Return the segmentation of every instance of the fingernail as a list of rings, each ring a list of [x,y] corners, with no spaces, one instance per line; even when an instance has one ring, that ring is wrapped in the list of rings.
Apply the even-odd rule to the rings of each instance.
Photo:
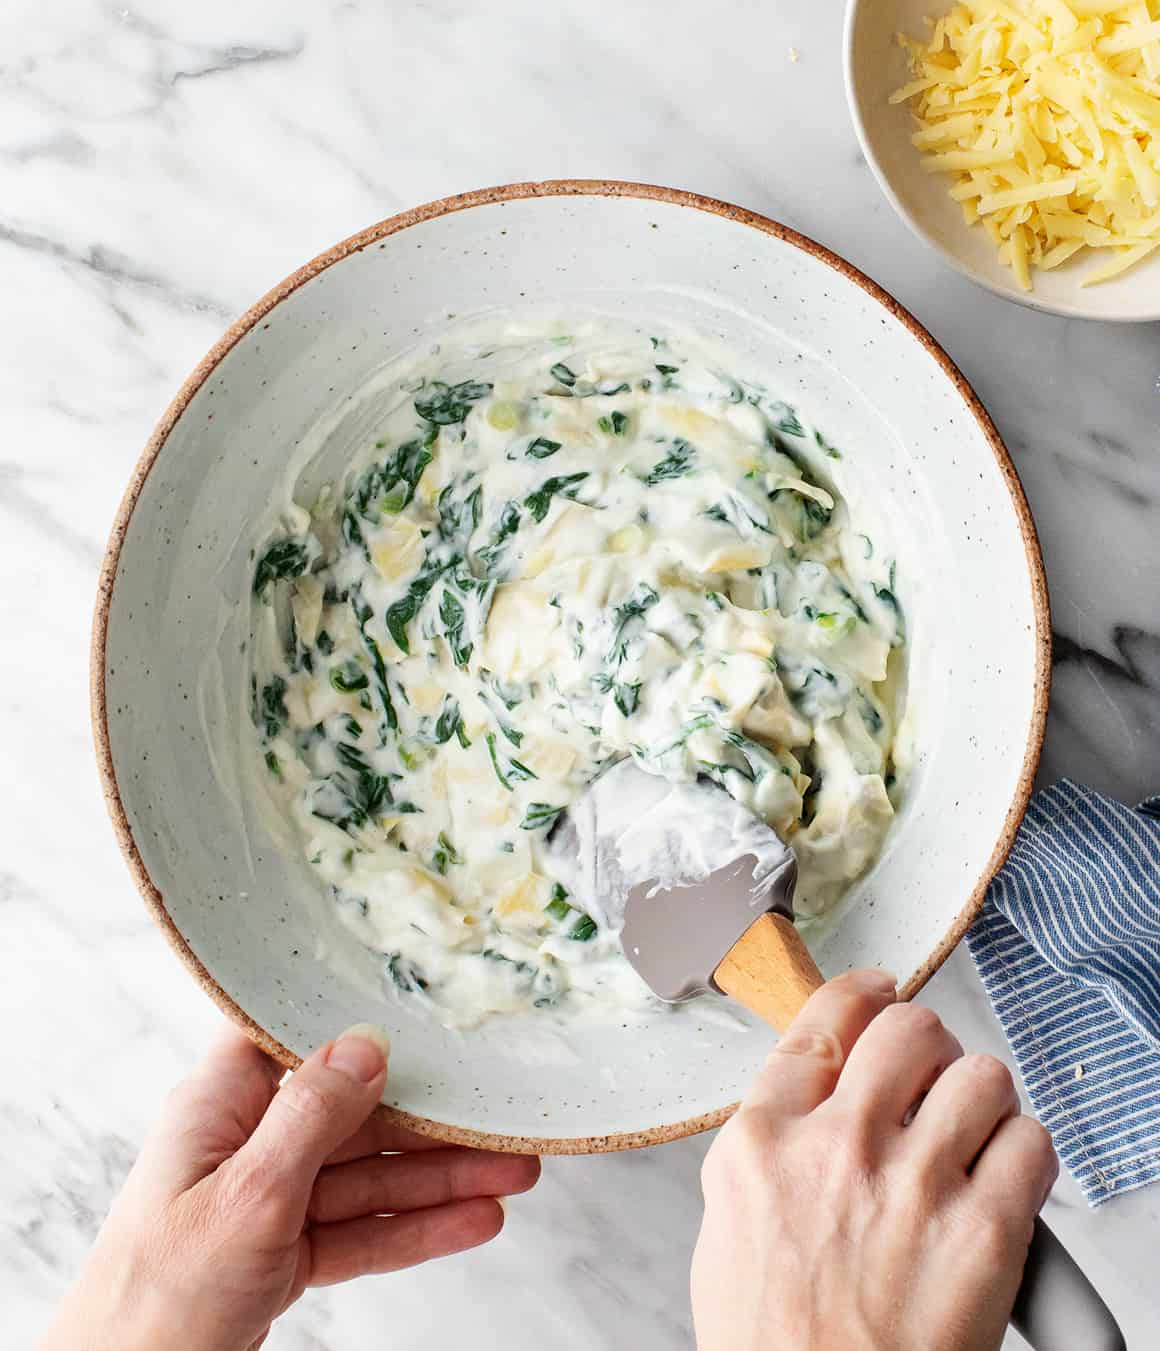
[[[856,988],[869,993],[885,994],[894,992],[896,987],[896,977],[892,974],[877,970],[858,970],[848,973],[847,978],[850,984]]]
[[[354,1081],[368,1083],[381,1074],[386,1065],[390,1049],[390,1041],[386,1032],[380,1027],[365,1022],[349,1028],[333,1044],[327,1056],[326,1064]]]

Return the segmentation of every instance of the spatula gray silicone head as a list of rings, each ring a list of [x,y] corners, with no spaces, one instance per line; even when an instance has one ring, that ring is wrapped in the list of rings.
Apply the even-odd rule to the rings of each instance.
[[[673,784],[624,760],[596,779],[553,834],[552,847],[560,862],[569,869],[577,898],[604,924],[621,929],[622,946],[629,961],[661,999],[676,1003],[711,990],[728,993],[780,1029],[785,1027],[822,979],[792,923],[792,900],[797,870],[793,853],[768,826],[709,780]]]
[[[775,911],[792,920],[792,896],[798,868],[791,850],[784,849],[784,862],[763,885],[755,887],[753,876],[759,860],[750,852],[709,874],[704,880],[663,887],[647,881],[632,888],[626,900],[621,942],[630,962],[660,999],[678,1003],[719,988],[713,975],[742,935],[767,911]]]

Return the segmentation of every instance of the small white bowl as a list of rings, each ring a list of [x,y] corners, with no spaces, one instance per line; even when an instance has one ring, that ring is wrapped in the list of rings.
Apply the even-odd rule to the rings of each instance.
[[[850,0],[845,14],[844,63],[847,98],[863,152],[879,184],[901,218],[922,239],[933,246],[959,271],[1002,297],[1042,311],[1072,317],[1121,322],[1148,322],[1160,319],[1160,252],[1113,281],[1086,288],[1079,284],[1092,261],[1078,258],[1049,273],[1033,273],[1033,290],[1022,291],[981,226],[967,226],[958,204],[950,198],[948,176],[926,172],[910,139],[915,124],[906,104],[889,104],[889,95],[911,78],[908,62],[895,37],[900,32],[919,37],[925,32],[924,18],[948,13],[954,0]]]

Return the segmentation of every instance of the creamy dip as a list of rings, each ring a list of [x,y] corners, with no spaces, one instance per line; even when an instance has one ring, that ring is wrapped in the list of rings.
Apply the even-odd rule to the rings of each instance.
[[[297,483],[293,505],[264,536],[254,558],[253,716],[272,791],[296,824],[306,855],[357,938],[381,955],[389,984],[451,1026],[471,1026],[491,1014],[552,1007],[565,1016],[646,1008],[653,999],[623,957],[608,917],[588,914],[547,844],[553,825],[604,766],[631,755],[646,771],[678,783],[706,776],[767,822],[798,854],[798,913],[823,913],[877,856],[893,814],[892,748],[904,701],[905,629],[887,542],[859,531],[838,491],[842,453],[777,396],[734,370],[727,353],[693,336],[580,315],[569,325],[493,321],[393,366],[376,432],[340,482],[310,495]]]

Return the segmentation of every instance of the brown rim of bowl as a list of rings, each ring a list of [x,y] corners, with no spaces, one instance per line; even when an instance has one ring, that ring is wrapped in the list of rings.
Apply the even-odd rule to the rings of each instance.
[[[232,325],[191,373],[161,418],[136,465],[115,518],[100,574],[92,637],[90,679],[94,738],[103,792],[117,839],[135,882],[151,914],[182,961],[221,1010],[281,1065],[294,1070],[302,1061],[261,1027],[226,993],[200,961],[174,923],[138,852],[121,798],[111,751],[107,716],[105,655],[109,615],[122,546],[142,487],[167,438],[191,400],[222,358],[287,296],[335,262],[416,224],[468,208],[528,198],[567,196],[592,196],[649,199],[694,209],[751,226],[822,261],[878,301],[928,351],[958,391],[992,449],[1016,510],[1028,562],[1035,611],[1036,675],[1031,725],[1018,783],[999,838],[978,881],[948,931],[916,973],[899,988],[900,998],[911,998],[941,966],[979,912],[988,883],[1006,859],[1029,800],[1044,738],[1051,677],[1050,609],[1044,568],[1036,530],[1020,480],[999,433],[969,382],[927,330],[889,294],[852,265],[816,241],[753,211],[684,190],[624,181],[567,179],[508,184],[444,198],[395,215],[343,240],[274,287]],[[734,1103],[691,1118],[638,1131],[601,1136],[553,1138],[506,1136],[447,1124],[384,1105],[377,1110],[387,1118],[415,1132],[452,1143],[516,1153],[583,1154],[629,1149],[669,1142],[721,1125],[738,1106]]]

